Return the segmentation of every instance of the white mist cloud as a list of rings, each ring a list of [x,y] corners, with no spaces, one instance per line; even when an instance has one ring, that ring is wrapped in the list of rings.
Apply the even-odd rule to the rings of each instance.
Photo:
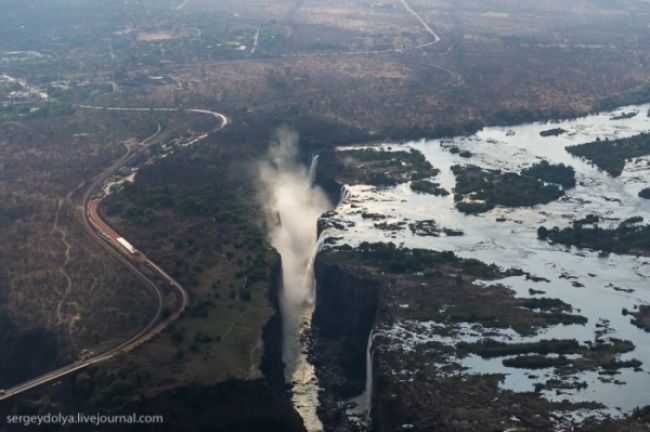
[[[298,134],[286,128],[276,131],[276,138],[271,146],[269,154],[271,162],[265,162],[260,165],[261,178],[268,190],[267,205],[278,216],[279,224],[273,227],[270,235],[272,244],[282,256],[285,300],[293,306],[298,306],[303,302],[311,300],[312,287],[308,285],[310,279],[307,273],[317,240],[317,221],[321,214],[331,207],[325,194],[320,187],[312,185],[308,169],[298,162]]]
[[[332,206],[320,187],[313,185],[313,169],[308,169],[298,161],[298,134],[286,128],[278,130],[269,152],[269,161],[259,163],[260,177],[266,187],[265,204],[276,216],[270,234],[270,241],[282,257],[283,287],[280,297],[280,304],[284,329],[283,348],[283,360],[286,366],[285,375],[293,384],[293,402],[303,419],[308,430],[323,430],[317,412],[319,387],[313,369],[303,351],[301,341],[302,331],[309,327],[313,310],[313,259],[317,246],[317,222],[319,217]]]

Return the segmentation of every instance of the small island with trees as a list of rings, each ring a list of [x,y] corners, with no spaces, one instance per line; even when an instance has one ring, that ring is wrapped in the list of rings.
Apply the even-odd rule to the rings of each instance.
[[[590,215],[585,218],[573,222],[572,227],[561,229],[557,227],[549,229],[543,226],[538,228],[538,238],[556,243],[597,250],[607,253],[612,253],[642,255],[646,256],[650,255],[650,225],[642,225],[643,217],[636,217],[625,220],[616,228],[606,229],[599,227],[600,218],[594,215]]]
[[[540,132],[540,136],[544,137],[557,136],[564,134],[567,132],[565,129],[559,128],[555,128],[553,129],[542,131]]]
[[[456,177],[455,200],[457,209],[462,212],[470,214],[484,213],[499,205],[509,207],[522,207],[548,203],[557,199],[565,194],[565,190],[575,186],[575,172],[573,168],[564,164],[554,165],[544,160],[518,173],[484,169],[472,165],[464,166],[456,165],[451,168]]]
[[[638,193],[638,197],[646,199],[650,199],[650,188],[646,188],[642,190]]]
[[[627,161],[636,158],[650,155],[650,134],[646,133],[627,138],[612,140],[599,140],[589,143],[567,147],[566,150],[570,153],[588,160],[599,168],[614,177],[617,177],[621,175]]]
[[[414,149],[404,150],[395,150],[384,147],[366,147],[341,150],[328,150],[321,152],[319,160],[319,171],[322,176],[333,179],[340,184],[365,184],[381,187],[393,186],[410,181],[418,181],[438,175],[439,171],[430,164],[422,153]],[[420,190],[429,189],[429,185],[419,184]]]

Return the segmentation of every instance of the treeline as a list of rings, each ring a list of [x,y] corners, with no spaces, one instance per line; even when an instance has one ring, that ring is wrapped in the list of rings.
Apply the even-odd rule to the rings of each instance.
[[[411,190],[417,193],[427,194],[431,194],[437,196],[446,196],[450,193],[445,189],[441,187],[439,183],[434,182],[427,180],[417,180],[412,182],[410,186]]]
[[[600,169],[605,171],[614,177],[621,175],[625,166],[627,160],[633,159],[639,157],[650,155],[650,134],[641,134],[632,137],[614,140],[599,140],[589,143],[566,147],[567,151],[572,154],[586,159],[595,165]]]
[[[650,188],[646,188],[642,190],[641,190],[638,195],[640,198],[649,199],[650,199]]]
[[[640,225],[644,218],[638,217],[629,219],[623,222],[617,227],[613,229],[603,229],[598,226],[599,218],[593,215],[585,219],[574,222],[572,227],[561,229],[557,227],[549,229],[543,226],[539,227],[537,232],[539,240],[550,240],[551,242],[602,251],[606,253],[621,253],[646,254],[650,253],[650,225]]]
[[[554,165],[544,160],[522,171],[520,175],[531,177],[550,183],[554,183],[562,186],[566,189],[575,187],[576,183],[575,174],[575,170],[573,167],[562,164]]]
[[[334,178],[342,183],[353,184],[366,184],[376,186],[394,186],[401,183],[420,180],[437,175],[439,171],[430,164],[422,153],[414,149],[406,150],[384,150],[377,148],[369,147],[369,148],[346,150],[342,151],[326,150],[320,154],[319,165],[319,177]]]
[[[254,177],[247,175],[240,162],[235,163],[222,157],[220,147],[206,143],[199,143],[174,155],[141,169],[136,182],[128,185],[120,192],[109,196],[102,204],[102,211],[112,217],[116,217],[131,225],[136,225],[145,245],[153,238],[163,235],[167,238],[174,238],[173,260],[166,255],[161,262],[169,267],[173,276],[190,285],[196,285],[201,275],[214,258],[208,258],[215,248],[233,248],[233,252],[227,252],[226,257],[237,268],[233,284],[247,282],[239,290],[240,299],[250,298],[247,292],[253,282],[269,279],[263,210],[256,197],[257,191]]]
[[[378,265],[393,273],[413,273],[422,272],[426,276],[435,276],[439,267],[446,264],[456,266],[465,274],[479,276],[488,276],[499,272],[499,268],[493,264],[489,265],[475,259],[463,259],[456,256],[453,252],[447,251],[440,252],[426,249],[410,249],[397,246],[393,243],[375,243],[363,242],[355,249],[345,245],[338,248],[344,251],[348,251],[354,254],[353,259]]]
[[[466,166],[454,165],[452,170],[456,177],[455,199],[458,210],[465,213],[480,213],[488,211],[499,205],[510,207],[532,206],[553,201],[564,195],[564,190],[557,185],[561,185],[566,188],[575,186],[575,173],[572,167],[561,165],[552,165],[547,162],[543,161],[521,172],[521,174],[496,170],[486,170],[472,165]]]

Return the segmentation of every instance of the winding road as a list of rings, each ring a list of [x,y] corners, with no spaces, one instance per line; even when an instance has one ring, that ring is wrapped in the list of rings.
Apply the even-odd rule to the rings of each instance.
[[[417,12],[413,10],[406,0],[399,0],[407,12],[414,16],[427,33],[431,35],[433,39],[428,42],[409,47],[401,48],[396,48],[376,50],[352,51],[328,51],[312,53],[297,53],[285,54],[280,57],[316,57],[339,56],[373,55],[377,54],[398,53],[406,53],[411,51],[420,50],[437,44],[441,41],[441,37],[437,33]]]
[[[127,146],[126,153],[117,161],[94,179],[84,192],[73,215],[87,236],[128,269],[151,290],[157,300],[156,312],[145,328],[128,340],[105,352],[73,363],[0,392],[0,401],[8,399],[40,386],[54,381],[87,367],[113,358],[121,354],[126,353],[141,345],[160,333],[171,323],[179,318],[189,303],[188,293],[177,281],[140,251],[133,253],[116,239],[123,238],[100,217],[97,209],[103,197],[95,197],[101,185],[118,170],[126,165],[139,153],[154,143],[162,130],[160,123],[156,132],[135,146]],[[210,132],[192,138],[184,145],[190,145],[204,139],[211,133],[221,130],[230,123],[230,119],[221,113],[200,109],[189,109],[185,112],[210,115],[218,120],[217,126]],[[77,105],[78,108],[112,111],[151,111],[176,112],[180,110],[169,108],[138,108],[104,107],[85,105]],[[175,297],[175,304],[171,313],[163,313],[165,292],[172,291]],[[83,187],[85,183],[78,187]]]
[[[130,339],[103,353],[84,359],[37,377],[8,389],[0,390],[0,401],[8,399],[40,386],[57,380],[87,367],[113,358],[119,355],[130,351],[148,341],[160,333],[171,323],[179,318],[189,303],[188,293],[176,280],[140,251],[133,253],[117,240],[123,237],[102,219],[98,212],[98,207],[103,197],[93,198],[101,185],[117,171],[128,164],[138,153],[151,145],[163,130],[159,124],[156,132],[135,146],[128,146],[125,154],[116,162],[96,177],[85,191],[74,214],[77,221],[86,235],[130,271],[151,290],[157,300],[157,311],[146,327]],[[212,131],[194,137],[183,145],[191,145],[206,138],[211,133],[221,130],[231,122],[225,114],[203,109],[187,109],[185,112],[214,116],[218,123]],[[407,11],[414,16],[432,37],[432,41],[413,47],[396,51],[403,52],[427,47],[438,43],[442,39],[405,0],[399,0]],[[104,107],[89,105],[76,105],[76,108],[108,111],[133,112],[180,112],[178,108],[148,108]],[[169,314],[163,313],[165,291],[173,291],[176,298],[174,309]],[[396,50],[378,50],[376,51],[348,52],[309,54],[311,55],[339,55],[378,54]],[[190,0],[186,0],[175,8],[180,11]],[[260,35],[257,30],[255,40]]]

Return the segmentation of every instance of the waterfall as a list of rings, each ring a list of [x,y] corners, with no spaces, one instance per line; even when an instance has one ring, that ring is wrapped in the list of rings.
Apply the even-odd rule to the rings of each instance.
[[[312,302],[315,302],[316,290],[316,283],[314,269],[315,261],[318,254],[322,248],[325,241],[326,237],[323,232],[318,239],[316,244],[309,259],[307,268],[306,273],[306,286],[311,289],[310,296]]]
[[[340,196],[338,206],[342,205],[343,204],[350,198],[351,194],[350,190],[348,185],[343,185],[341,188],[340,192]]]
[[[317,238],[317,223],[319,216],[331,207],[326,195],[314,182],[318,156],[313,157],[309,170],[298,162],[298,137],[296,133],[286,129],[280,129],[270,149],[269,161],[260,164],[260,177],[267,189],[265,204],[282,222],[273,226],[269,239],[282,258],[283,286],[280,295],[280,306],[283,324],[283,360],[285,364],[285,379],[292,384],[292,402],[304,421],[307,430],[311,432],[321,431],[323,427],[317,415],[319,385],[313,367],[308,361],[306,349],[303,343],[310,326],[314,307],[314,288],[313,265],[316,254],[322,243]]]
[[[353,419],[364,429],[370,427],[372,405],[373,387],[373,345],[376,334],[372,329],[368,338],[366,353],[366,378],[364,391],[358,396],[349,400],[350,408],[347,409],[347,413],[350,418]]]
[[[316,173],[319,157],[318,153],[312,157],[312,159],[308,173],[309,185],[314,185],[316,178]]]
[[[368,340],[366,354],[366,380],[364,394],[361,396],[365,396],[366,404],[366,414],[368,423],[370,420],[372,408],[373,384],[373,355],[372,351],[375,335],[374,331],[371,330]]]

